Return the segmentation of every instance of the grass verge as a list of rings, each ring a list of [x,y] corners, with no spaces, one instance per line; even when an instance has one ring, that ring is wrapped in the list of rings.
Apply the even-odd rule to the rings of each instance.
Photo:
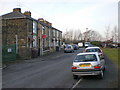
[[[119,69],[120,67],[120,62],[119,57],[120,49],[116,48],[102,48],[104,54],[111,60],[117,64],[118,64]]]

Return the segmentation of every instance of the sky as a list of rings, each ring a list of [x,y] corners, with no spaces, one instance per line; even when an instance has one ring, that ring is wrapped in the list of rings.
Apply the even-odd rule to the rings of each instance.
[[[85,32],[87,27],[89,31],[90,30],[94,30],[98,32],[104,37],[105,37],[105,31],[107,26],[110,26],[111,30],[115,27],[113,26],[118,26],[118,1],[120,0],[0,0],[0,16],[7,13],[12,12],[13,8],[21,7],[22,13],[23,13],[26,11],[31,11],[32,17],[36,19],[41,18],[43,18],[48,21],[52,23],[52,26],[64,32],[67,30],[81,30],[81,32]]]

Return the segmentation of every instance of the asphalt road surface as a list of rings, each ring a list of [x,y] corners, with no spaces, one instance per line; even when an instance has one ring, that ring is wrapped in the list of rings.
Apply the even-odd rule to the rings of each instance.
[[[79,79],[74,80],[72,76],[71,69],[72,62],[75,57],[77,53],[79,53],[83,51],[83,49],[78,49],[80,50],[77,50],[73,53],[67,53],[59,52],[49,55],[45,57],[35,59],[31,60],[22,61],[22,62],[9,65],[7,68],[3,69],[2,77],[3,81],[2,84],[3,88],[117,88],[118,80],[118,72],[115,64],[114,64],[109,60],[106,58],[105,57],[106,63],[106,68],[104,76],[105,77],[101,80],[97,79],[97,77],[92,76],[79,78]]]

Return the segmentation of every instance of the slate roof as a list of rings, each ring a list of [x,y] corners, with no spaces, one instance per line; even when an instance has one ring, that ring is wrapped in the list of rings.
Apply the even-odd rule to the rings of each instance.
[[[27,16],[20,12],[16,11],[15,11],[13,12],[12,12],[2,15],[3,20],[4,19],[8,19],[21,18],[27,18],[35,21],[38,22],[43,25],[54,29],[60,31],[61,32],[63,32],[55,28],[44,23],[33,18],[29,16]]]
[[[19,12],[15,11],[13,12],[11,12],[7,14],[3,15],[2,16],[3,19],[7,19],[18,18],[24,18],[28,17],[23,14]]]

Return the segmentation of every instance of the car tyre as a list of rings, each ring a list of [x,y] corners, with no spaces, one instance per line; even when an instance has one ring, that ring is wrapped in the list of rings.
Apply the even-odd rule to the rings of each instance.
[[[105,71],[105,67],[104,66],[103,73]]]
[[[101,72],[98,76],[99,79],[103,79],[104,73],[102,69]]]
[[[78,75],[73,75],[74,80],[75,79],[78,79]]]

